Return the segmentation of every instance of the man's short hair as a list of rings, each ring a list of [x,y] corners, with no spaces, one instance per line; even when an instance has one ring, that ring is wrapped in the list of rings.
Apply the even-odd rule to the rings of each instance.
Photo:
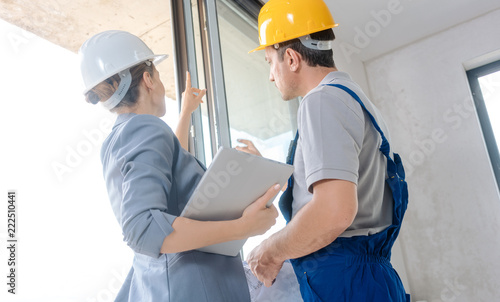
[[[319,50],[311,49],[306,47],[301,43],[299,39],[294,39],[280,43],[277,50],[280,61],[284,61],[284,55],[287,48],[291,48],[299,53],[307,64],[312,67],[318,66],[329,67],[336,67],[333,58],[333,50]],[[329,29],[310,34],[311,38],[316,40],[325,41],[334,40],[335,36],[332,29]]]

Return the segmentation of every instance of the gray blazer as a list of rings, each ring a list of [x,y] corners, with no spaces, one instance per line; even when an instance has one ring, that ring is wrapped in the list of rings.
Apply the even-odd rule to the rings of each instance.
[[[172,232],[172,223],[182,211],[194,189],[205,171],[204,166],[183,149],[172,131],[164,121],[152,115],[123,114],[119,115],[111,133],[103,143],[101,154],[105,182],[113,211],[122,229],[124,239],[135,253],[133,265],[115,301],[151,302],[162,301],[184,302],[251,301],[240,256],[231,257],[194,251],[163,255],[160,251],[164,238]]]

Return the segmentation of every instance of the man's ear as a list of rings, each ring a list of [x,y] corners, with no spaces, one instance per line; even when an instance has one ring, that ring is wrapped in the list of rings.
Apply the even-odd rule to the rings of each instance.
[[[300,65],[302,60],[302,58],[300,54],[294,50],[290,48],[287,48],[285,52],[286,56],[285,55],[288,64],[291,71],[295,72],[295,71],[299,70]]]

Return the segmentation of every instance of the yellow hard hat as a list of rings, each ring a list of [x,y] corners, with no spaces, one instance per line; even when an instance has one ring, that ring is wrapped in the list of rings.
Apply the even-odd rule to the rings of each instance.
[[[259,36],[260,46],[250,52],[264,49],[265,47],[311,34],[317,32],[339,26],[334,21],[326,4],[321,0],[270,0],[264,5],[260,11],[258,19]]]

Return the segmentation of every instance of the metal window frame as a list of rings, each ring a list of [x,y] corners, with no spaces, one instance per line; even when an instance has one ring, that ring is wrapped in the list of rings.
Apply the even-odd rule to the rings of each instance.
[[[211,146],[213,157],[221,146],[231,147],[230,127],[224,78],[216,0],[197,0],[203,60],[207,90],[207,106]],[[198,79],[192,11],[191,0],[171,0],[172,31],[174,42],[174,63],[177,98],[181,100],[181,93],[185,88],[185,69],[190,71],[193,85],[198,85]],[[205,155],[201,114],[201,110],[197,108],[192,117],[192,126],[193,132],[190,138],[190,150],[194,148],[194,155],[205,164]],[[263,4],[260,0],[232,0],[237,5],[256,19]]]
[[[177,98],[179,101],[179,113],[181,108],[182,93],[185,89],[186,76],[185,71],[190,71],[192,86],[199,87],[199,79],[197,69],[196,53],[191,4],[190,0],[177,1],[179,0],[171,0],[172,35],[173,39],[175,80]],[[204,164],[206,164],[202,123],[202,116],[201,109],[197,108],[193,113],[191,117],[191,133],[189,141],[189,151],[199,160]]]
[[[202,45],[205,62],[208,63],[209,68],[206,69],[206,78],[210,84],[212,90],[208,100],[208,105],[212,108],[213,116],[209,117],[210,126],[215,137],[212,140],[212,154],[216,155],[218,147],[231,147],[231,136],[225,85],[219,26],[217,10],[217,0],[198,0],[200,23],[205,25],[205,29],[201,31]],[[258,13],[263,5],[261,1],[257,0],[231,0],[236,5],[245,11],[257,21]]]
[[[477,112],[485,141],[498,187],[500,190],[500,156],[497,142],[493,130],[484,100],[478,79],[483,76],[493,73],[500,70],[500,61],[496,61],[470,70],[466,72],[469,83],[475,106],[476,106]]]
[[[224,78],[222,56],[220,42],[217,13],[216,0],[198,0],[200,24],[204,25],[201,35],[203,56],[208,68],[205,68],[205,76],[207,83],[211,88],[207,95],[207,101],[210,109],[209,114],[209,120],[212,136],[212,154],[215,155],[219,147],[231,147],[230,129],[227,106],[227,102]]]

